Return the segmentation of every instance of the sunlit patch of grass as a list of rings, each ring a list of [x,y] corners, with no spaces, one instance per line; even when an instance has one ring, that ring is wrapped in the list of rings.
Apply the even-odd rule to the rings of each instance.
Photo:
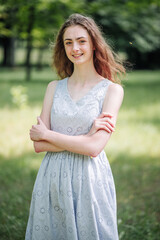
[[[31,128],[32,124],[36,124],[36,118],[40,113],[40,108],[37,107],[33,108],[27,107],[21,110],[17,109],[6,109],[8,108],[1,109],[0,114],[1,114],[0,127],[1,137],[2,141],[0,145],[0,154],[5,157],[10,157],[19,156],[24,153],[25,153],[32,150],[30,149],[33,149],[32,144],[29,137],[29,129]]]
[[[157,115],[156,113],[160,107],[160,103],[158,107],[158,104],[154,109],[155,113],[151,115],[147,116],[147,113],[146,108],[148,107],[143,107],[141,111],[138,114],[136,110],[133,110],[135,109],[124,111],[126,110],[122,110],[119,115],[119,119],[116,128],[116,130],[111,139],[109,143],[107,144],[106,149],[109,153],[117,156],[119,153],[128,152],[132,155],[135,156],[141,155],[145,154],[152,157],[156,156],[160,156],[159,140],[160,138],[160,120]],[[152,112],[153,110],[153,105],[152,107]]]

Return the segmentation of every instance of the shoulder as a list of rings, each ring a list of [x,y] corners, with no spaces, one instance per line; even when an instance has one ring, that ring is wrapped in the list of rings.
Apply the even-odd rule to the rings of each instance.
[[[124,91],[122,86],[116,83],[111,82],[108,87],[104,101],[104,106],[107,105],[113,106],[117,106],[119,108],[123,100],[124,95]]]
[[[45,100],[47,100],[48,98],[48,100],[53,98],[53,95],[55,91],[56,87],[58,81],[54,80],[54,81],[49,82],[46,89],[45,94]]]
[[[124,91],[123,87],[119,84],[111,82],[108,87],[108,91],[107,91],[109,95],[113,95],[116,96],[114,95],[121,97],[125,96],[124,95]]]
[[[56,88],[57,84],[63,84],[65,82],[66,78],[65,78],[61,80],[54,80],[50,82],[49,83],[47,87],[48,91],[49,90],[51,89],[52,91]]]
[[[120,84],[116,83],[111,83],[108,87],[108,92],[112,93],[113,94],[124,95],[124,90],[122,86]]]
[[[49,82],[46,89],[46,93],[50,95],[50,94],[53,95],[55,91],[57,85],[59,81],[62,81],[60,80],[54,80],[50,82]]]
[[[54,80],[54,81],[49,82],[47,86],[47,88],[48,90],[53,89],[55,88],[58,82],[58,80]]]

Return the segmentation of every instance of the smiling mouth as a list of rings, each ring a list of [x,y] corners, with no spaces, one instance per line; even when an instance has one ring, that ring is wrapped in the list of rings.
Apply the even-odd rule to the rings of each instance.
[[[84,53],[80,54],[76,54],[72,55],[74,58],[78,58],[82,56],[83,54]]]

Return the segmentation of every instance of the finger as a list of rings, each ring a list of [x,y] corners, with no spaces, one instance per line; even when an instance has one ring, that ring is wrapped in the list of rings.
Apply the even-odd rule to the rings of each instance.
[[[36,130],[36,126],[35,128],[34,124],[30,130],[30,132],[32,132]]]
[[[104,118],[100,119],[96,119],[94,123],[95,127],[97,127],[97,128],[101,126],[102,125],[108,125],[106,124],[111,125],[111,127],[113,127],[109,122],[108,124],[108,120],[107,122]]]
[[[106,128],[110,129],[111,132],[114,132],[115,130],[111,125],[105,122],[103,122],[103,124],[102,122],[100,126],[104,127],[108,127]]]
[[[109,123],[112,127],[115,127],[115,125],[111,119],[108,118],[104,118],[102,119]]]
[[[31,129],[30,132],[30,134],[36,134],[37,132],[37,130],[35,129]]]
[[[101,129],[107,131],[109,133],[115,132],[115,130],[109,126],[105,125],[101,125],[99,129],[100,130]]]
[[[102,119],[97,119],[96,122],[101,123],[109,123],[114,129],[115,127],[115,126],[113,122],[108,118],[100,118]]]
[[[105,126],[111,130],[113,133],[115,131],[114,127],[112,127],[109,123],[105,123]]]
[[[40,125],[39,124],[35,124],[34,126],[33,124],[31,129],[38,129],[36,128]]]
[[[113,132],[109,129],[109,128],[104,125],[101,125],[98,130],[104,130],[109,133]]]
[[[30,138],[32,141],[32,134],[30,132],[29,136],[30,134]]]
[[[98,117],[98,118],[102,118],[107,117],[112,118],[114,116],[111,114],[106,112],[102,112]]]
[[[114,116],[110,113],[104,112],[102,113],[103,115],[103,117],[108,117],[112,118]]]
[[[97,123],[100,125],[98,126],[105,126],[111,130],[113,133],[115,130],[115,128],[114,127],[110,125],[110,123],[104,121],[104,122]]]
[[[41,120],[39,116],[38,115],[37,120],[38,124],[42,123],[41,122]]]
[[[107,125],[105,121],[104,123],[101,123],[96,125],[96,129],[97,131],[101,129],[105,130],[110,133],[115,131],[114,128],[112,128],[108,123]]]
[[[37,117],[37,119],[39,123],[40,124],[44,125],[44,124],[41,118],[39,117]]]
[[[109,128],[108,129],[105,125],[103,129],[104,130],[109,133],[113,133],[112,132]]]

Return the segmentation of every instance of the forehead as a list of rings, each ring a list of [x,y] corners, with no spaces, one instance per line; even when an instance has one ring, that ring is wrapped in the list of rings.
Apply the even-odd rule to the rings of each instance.
[[[68,39],[74,39],[82,37],[89,38],[90,38],[90,37],[86,29],[81,26],[77,25],[75,26],[71,26],[67,28],[64,34],[63,38],[65,41],[66,37]]]

